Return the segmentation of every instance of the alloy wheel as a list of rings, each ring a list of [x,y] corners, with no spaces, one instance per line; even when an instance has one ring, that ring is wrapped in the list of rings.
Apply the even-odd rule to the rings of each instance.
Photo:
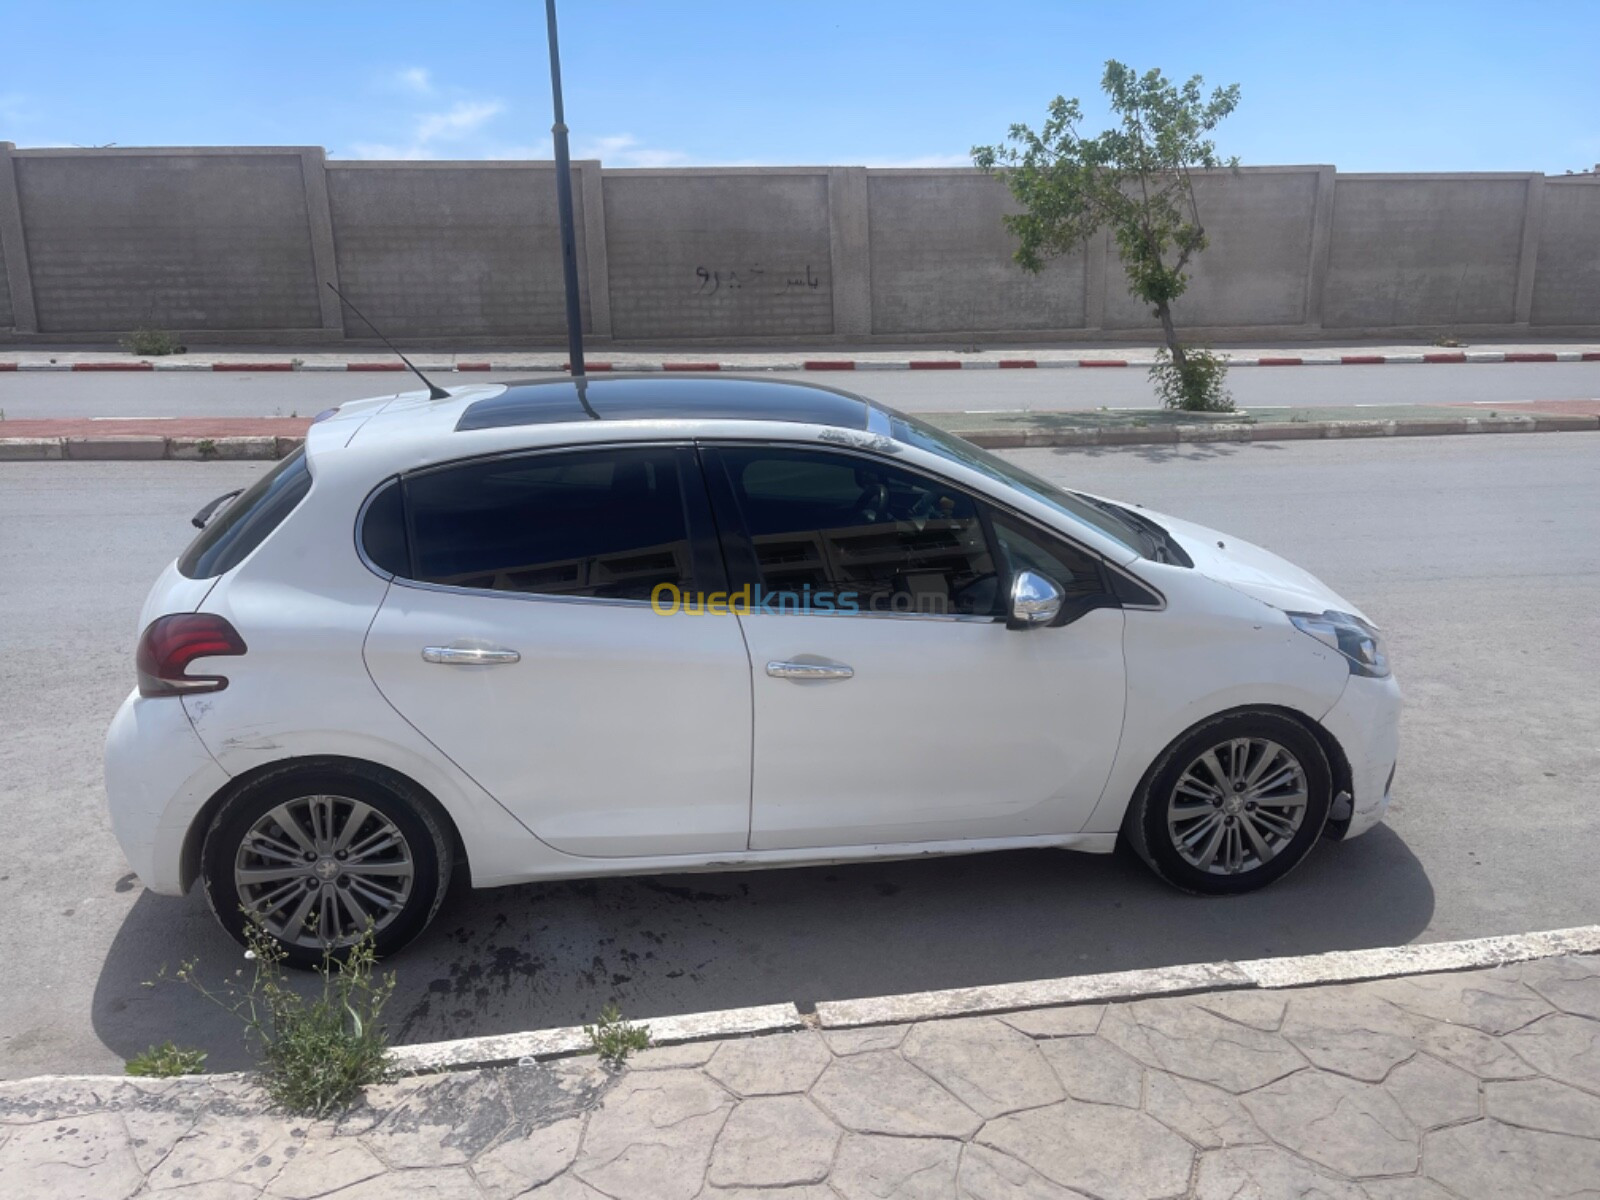
[[[354,942],[368,927],[381,932],[400,914],[411,894],[415,867],[410,847],[400,829],[379,810],[359,800],[333,795],[311,795],[290,800],[270,810],[250,827],[235,854],[234,882],[241,903],[268,932],[284,943],[311,948],[342,946]]]
[[[1198,754],[1178,777],[1167,804],[1167,830],[1173,846],[1189,865],[1213,875],[1237,875],[1257,868],[1272,860],[1290,844],[1304,822],[1310,795],[1305,770],[1296,756],[1279,743],[1265,738],[1232,738]]]

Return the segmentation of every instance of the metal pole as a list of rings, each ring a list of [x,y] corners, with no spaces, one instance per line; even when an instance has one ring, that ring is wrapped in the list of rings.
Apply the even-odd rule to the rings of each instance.
[[[585,376],[579,296],[567,126],[564,121],[555,0],[546,0],[547,24],[554,113],[553,133],[566,307],[566,315],[571,376],[580,380]]]

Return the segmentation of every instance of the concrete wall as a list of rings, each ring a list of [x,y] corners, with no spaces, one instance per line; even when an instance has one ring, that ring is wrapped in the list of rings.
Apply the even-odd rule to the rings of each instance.
[[[557,222],[553,168],[521,165],[330,163],[327,184],[339,285],[352,302],[389,336],[524,335],[563,336],[565,305]],[[586,280],[587,244],[581,221],[576,233],[585,329],[593,330]],[[585,170],[580,163],[573,173],[575,211],[582,211],[583,195],[597,164]],[[347,312],[342,325],[351,337],[371,336],[359,319]]]
[[[827,337],[833,333],[828,181],[827,171],[738,170],[660,171],[608,172],[605,178],[605,222],[614,336],[631,340],[749,337]]]
[[[369,331],[321,285],[333,280],[386,332],[416,342],[561,345],[565,320],[551,163],[327,163],[319,148],[24,150],[0,142],[0,341],[105,341],[142,324],[170,329],[193,341],[372,341]],[[1128,290],[1111,239],[1103,234],[1031,277],[1015,266],[1001,218],[1013,205],[1003,183],[970,170],[832,167],[605,170],[594,161],[573,164],[583,321],[594,342],[690,344],[1148,339],[1155,322]],[[1181,327],[1196,340],[1252,340],[1495,334],[1600,336],[1600,178],[1518,174],[1338,175],[1331,166],[1302,166],[1199,173],[1196,199],[1210,240],[1175,311]]]

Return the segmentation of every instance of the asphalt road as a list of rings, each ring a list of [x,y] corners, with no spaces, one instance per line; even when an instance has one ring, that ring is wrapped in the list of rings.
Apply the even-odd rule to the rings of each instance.
[[[9,373],[0,375],[0,411],[13,420],[61,417],[308,416],[346,400],[384,394],[412,385],[409,375],[362,373]],[[1505,364],[1237,368],[1228,383],[1239,407],[1497,403],[1600,397],[1600,363]],[[1143,369],[1100,369],[814,373],[784,372],[771,377],[839,386],[907,411],[1062,410],[1156,405]],[[444,386],[532,376],[526,371],[439,375]]]
[[[1040,852],[845,867],[540,885],[453,896],[425,937],[391,962],[401,981],[390,1014],[399,1040],[416,1041],[582,1022],[613,998],[633,1018],[784,1000],[812,1001],[1189,962],[1490,935],[1591,923],[1599,912],[1600,622],[1600,469],[1594,434],[1574,434],[1021,452],[1028,466],[1079,485],[1206,522],[1267,545],[1320,574],[1386,625],[1407,699],[1396,805],[1388,824],[1349,844],[1322,845],[1303,868],[1265,893],[1229,900],[1200,900],[1167,890],[1129,859]],[[202,501],[255,475],[260,464],[75,463],[0,465],[0,812],[8,822],[0,853],[0,1075],[119,1070],[121,1059],[166,1038],[210,1048],[214,1070],[244,1062],[231,1019],[173,983],[146,989],[159,967],[195,957],[213,984],[245,965],[200,899],[149,896],[128,872],[104,816],[99,754],[105,724],[132,682],[133,624],[148,583],[189,537],[187,518]]]

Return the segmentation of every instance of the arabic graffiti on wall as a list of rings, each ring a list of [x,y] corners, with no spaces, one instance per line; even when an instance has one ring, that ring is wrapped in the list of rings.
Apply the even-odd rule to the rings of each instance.
[[[784,295],[819,291],[823,282],[809,263],[802,268],[770,271],[757,264],[747,266],[732,268],[709,268],[702,265],[695,268],[696,283],[692,291],[698,296],[726,295],[735,292],[748,291],[756,294]]]

